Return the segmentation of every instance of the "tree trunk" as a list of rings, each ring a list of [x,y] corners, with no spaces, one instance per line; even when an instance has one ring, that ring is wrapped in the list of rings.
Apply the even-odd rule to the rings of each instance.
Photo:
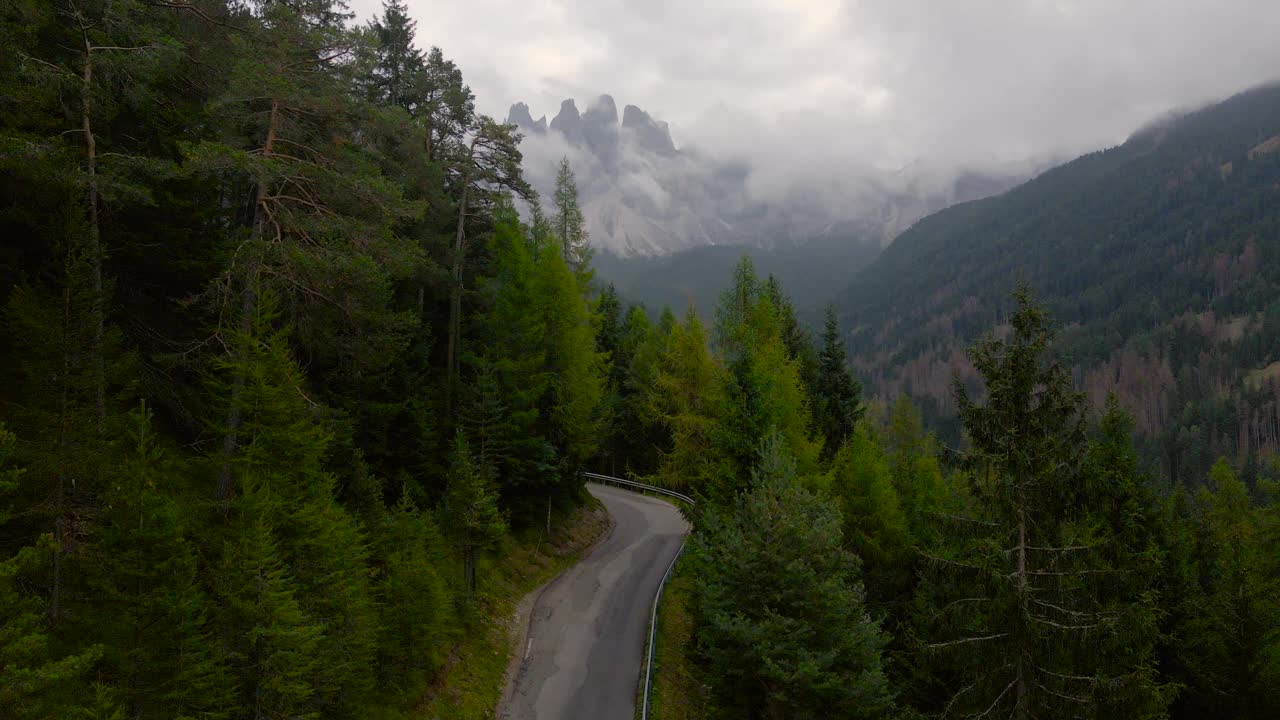
[[[63,583],[62,557],[65,540],[65,489],[69,448],[68,428],[70,403],[69,394],[69,382],[71,366],[70,355],[71,350],[68,341],[70,330],[70,286],[64,288],[63,323],[61,336],[62,354],[62,371],[60,380],[59,443],[58,469],[55,492],[56,514],[55,521],[55,542],[53,562],[53,577],[50,598],[49,615],[51,620],[55,622],[60,618],[60,600]],[[70,268],[70,258],[68,257],[68,271]]]
[[[1017,549],[1017,583],[1019,598],[1019,609],[1026,617],[1027,589],[1028,582],[1026,556],[1027,549],[1026,522],[1025,510],[1020,507],[1018,524],[1019,542]],[[1020,720],[1024,720],[1028,717],[1027,696],[1029,688],[1027,676],[1029,672],[1025,648],[1018,648],[1019,653],[1016,666],[1016,697],[1014,715]]]
[[[257,294],[256,263],[251,263],[244,273],[239,325],[238,329],[239,335],[234,344],[240,346],[234,351],[238,356],[238,362],[233,365],[233,376],[223,444],[222,460],[219,472],[216,497],[220,502],[229,500],[232,489],[232,462],[238,447],[238,431],[242,421],[241,406],[243,391],[247,381],[245,369],[243,365],[247,360],[247,339],[252,330],[253,315],[256,310]]]
[[[474,150],[474,140],[467,156],[467,165],[463,175],[452,267],[452,283],[450,303],[449,331],[447,351],[446,409],[451,417],[453,413],[455,389],[457,385],[459,373],[462,280],[463,263],[465,252],[465,224]]]
[[[464,571],[466,591],[468,597],[473,597],[476,583],[476,549],[469,545],[464,552]]]
[[[428,162],[434,162],[435,158],[434,126],[432,109],[425,114],[426,136],[426,150]]]
[[[85,144],[87,181],[88,241],[87,253],[90,265],[92,291],[90,312],[93,329],[92,347],[91,351],[94,370],[96,422],[98,432],[102,433],[105,419],[105,366],[103,340],[104,336],[103,283],[101,241],[98,207],[99,201],[99,188],[96,173],[96,140],[92,131],[91,121],[92,99],[92,48],[86,35],[84,41],[85,50],[82,80],[82,132]]]
[[[243,392],[247,379],[244,364],[247,359],[247,343],[253,327],[253,319],[258,298],[257,286],[258,266],[256,258],[257,248],[250,248],[244,267],[240,314],[238,329],[239,336],[233,344],[233,353],[239,355],[237,363],[233,364],[233,376],[223,444],[222,458],[216,491],[216,499],[225,502],[230,498],[232,488],[232,464],[238,445],[238,431],[241,424],[241,405]],[[266,219],[265,206],[267,189],[264,181],[260,181],[256,192],[252,239],[253,244],[259,242],[264,237]],[[266,141],[262,149],[263,158],[272,154],[276,137],[280,103],[278,99],[272,98]]]

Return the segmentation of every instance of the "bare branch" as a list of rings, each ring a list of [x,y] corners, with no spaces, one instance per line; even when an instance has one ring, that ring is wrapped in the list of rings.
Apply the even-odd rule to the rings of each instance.
[[[945,612],[952,607],[964,603],[975,602],[990,601],[994,598],[984,597],[972,597],[970,598],[964,598],[955,600],[950,602],[941,608],[940,612]]]
[[[175,9],[190,12],[203,21],[243,33],[249,33],[249,30],[224,22],[218,20],[211,17],[201,9],[187,2],[181,2],[174,0],[148,0],[148,3],[156,7]]]
[[[1093,683],[1101,682],[1101,678],[1094,676],[1081,676],[1061,674],[1042,668],[1036,665],[1032,664],[1033,669],[1041,673],[1051,676],[1066,680],[1079,681]]]
[[[1026,546],[1026,549],[1039,551],[1062,552],[1091,549],[1108,544],[1105,541],[1088,545],[1077,545],[1057,547],[1048,547]]]
[[[996,523],[969,518],[952,514],[931,511],[926,513],[928,515],[948,519],[991,527],[997,527]]]
[[[1059,623],[1034,615],[1029,614],[1028,617],[1031,621],[1065,630],[1086,630],[1100,627],[1100,623],[1096,623],[1081,625],[1071,625]]]
[[[997,639],[1008,636],[1008,632],[996,634],[976,637],[964,638],[957,640],[940,643],[929,644],[924,647],[932,649],[974,642],[979,642]]]
[[[335,216],[338,214],[330,209],[323,207],[312,201],[292,195],[282,194],[278,194],[267,196],[262,199],[266,201],[278,202],[284,200],[290,200],[311,207],[321,214]]]
[[[38,63],[78,81],[80,77],[75,73],[49,62],[19,51],[17,53],[20,58]]]
[[[97,51],[139,51],[143,50],[154,49],[159,46],[151,45],[146,45],[142,46],[127,47],[121,46],[87,46],[87,51],[91,53]]]
[[[959,691],[954,695],[952,697],[940,716],[944,718],[947,717],[952,706],[958,698],[975,688],[975,684],[970,684]]]
[[[344,48],[335,52],[331,55],[314,58],[308,58],[283,66],[287,68],[291,68],[303,65],[317,65],[324,64],[349,54],[353,51],[348,48]]]
[[[1053,690],[1047,687],[1043,684],[1037,682],[1037,686],[1046,692],[1057,697],[1073,702],[1081,704],[1087,704],[1088,702],[1087,698],[1082,698],[1061,693]]]
[[[1079,617],[1100,618],[1104,616],[1102,613],[1094,613],[1071,610],[1060,606],[1031,597],[1029,600],[1038,605],[1062,612],[1062,613]]]
[[[1035,576],[1056,577],[1100,574],[1127,574],[1129,570],[1109,569],[1102,569],[1098,570],[1079,570],[1067,572],[1029,570],[1024,574]],[[1017,572],[1008,574],[1008,577],[1013,577]]]
[[[974,570],[982,570],[979,566],[952,560],[928,554],[922,551],[918,551],[921,556],[930,560],[941,563]]]
[[[981,713],[976,715],[971,715],[972,718],[983,718],[988,716],[995,708],[1003,698],[1017,683],[1017,678],[1015,677],[995,699],[987,709]]]

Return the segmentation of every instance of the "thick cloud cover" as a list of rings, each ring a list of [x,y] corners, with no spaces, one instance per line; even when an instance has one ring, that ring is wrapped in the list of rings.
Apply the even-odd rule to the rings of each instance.
[[[461,66],[482,110],[502,119],[511,102],[527,101],[535,114],[554,115],[564,97],[577,98],[581,109],[603,91],[669,122],[677,144],[751,163],[753,191],[765,196],[793,189],[798,178],[829,180],[908,168],[989,170],[1073,155],[1118,142],[1137,127],[1162,114],[1208,102],[1280,76],[1280,2],[1273,0],[680,0],[406,0],[419,25],[419,45],[438,45]],[[379,9],[379,0],[353,0],[352,7],[363,18]]]

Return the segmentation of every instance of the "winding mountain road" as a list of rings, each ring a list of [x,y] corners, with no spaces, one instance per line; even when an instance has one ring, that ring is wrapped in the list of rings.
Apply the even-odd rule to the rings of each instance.
[[[630,720],[634,716],[645,636],[653,599],[665,571],[680,547],[689,526],[676,508],[667,502],[611,487],[589,483],[588,490],[605,505],[615,524],[610,534],[581,561],[544,588],[533,605],[522,661],[508,684],[497,717],[503,720]]]

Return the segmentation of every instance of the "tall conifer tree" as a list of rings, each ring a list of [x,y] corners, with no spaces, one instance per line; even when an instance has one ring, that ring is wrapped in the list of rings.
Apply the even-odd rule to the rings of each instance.
[[[723,708],[736,716],[748,718],[883,718],[892,705],[880,655],[886,639],[867,613],[858,557],[841,545],[841,514],[824,498],[804,489],[782,439],[775,434],[765,439],[750,489],[725,507],[706,510],[691,547],[694,571],[700,579],[695,598],[701,652],[715,671],[715,689]]]
[[[972,348],[971,357],[986,386],[986,403],[978,405],[957,381],[954,391],[972,446],[965,459],[975,501],[972,517],[948,516],[948,543],[923,550],[930,573],[924,585],[926,638],[922,652],[933,661],[937,680],[948,688],[936,709],[946,715],[988,712],[1019,719],[1092,715],[1124,702],[1134,717],[1162,717],[1169,696],[1152,670],[1153,618],[1149,603],[1120,606],[1105,595],[1106,585],[1139,569],[1143,554],[1107,554],[1108,545],[1125,539],[1100,516],[1114,499],[1099,489],[1089,462],[1083,396],[1072,388],[1069,371],[1046,356],[1052,334],[1044,313],[1020,288],[1009,340],[986,339]],[[1126,654],[1102,661],[1097,653],[1124,644]],[[1125,600],[1139,600],[1147,589],[1140,581]],[[1126,472],[1109,460],[1113,471]]]
[[[839,450],[839,446],[851,436],[864,411],[861,405],[861,387],[849,368],[846,350],[839,334],[834,308],[829,305],[826,311],[824,329],[810,396],[812,400],[815,430],[823,439],[823,458],[830,458]]]
[[[553,203],[554,211],[551,219],[551,223],[561,243],[563,256],[580,275],[586,275],[592,254],[585,225],[585,218],[579,204],[579,196],[575,175],[566,156],[561,159],[557,175]]]

